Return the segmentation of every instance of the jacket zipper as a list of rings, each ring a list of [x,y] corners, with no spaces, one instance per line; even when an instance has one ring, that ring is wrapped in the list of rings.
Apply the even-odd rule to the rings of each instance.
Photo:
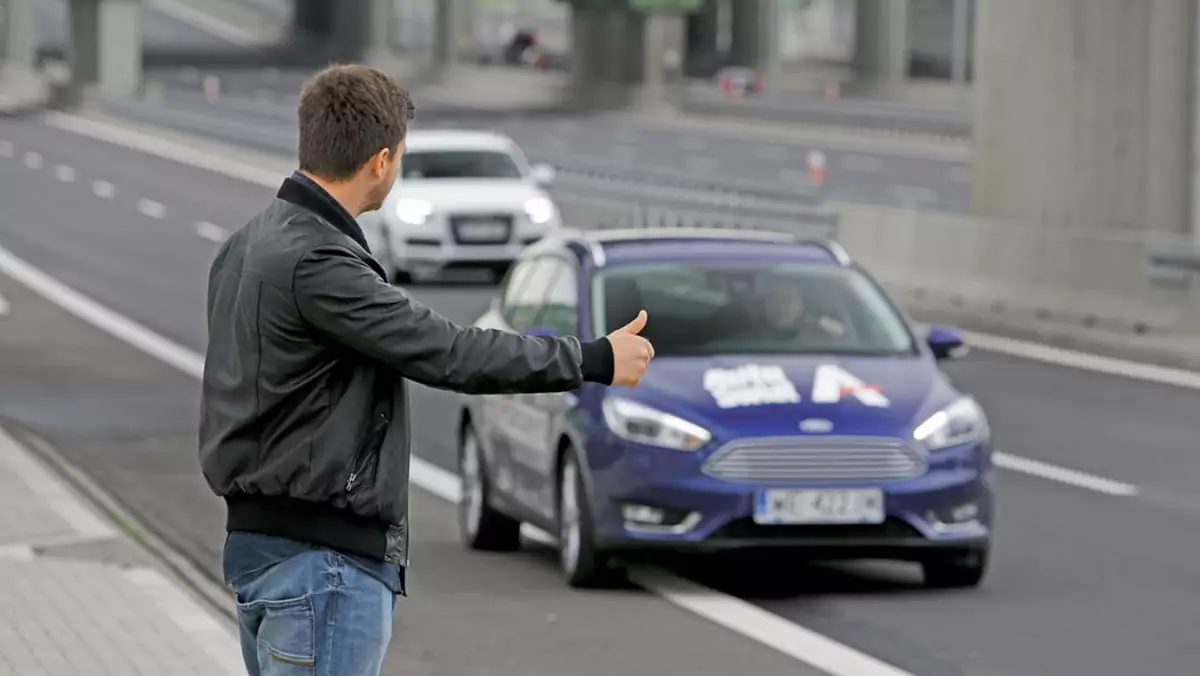
[[[347,493],[351,492],[355,485],[362,470],[365,466],[387,426],[388,422],[386,414],[380,412],[379,420],[367,441],[363,446],[359,454],[355,459],[351,473],[348,476],[345,485],[345,490]]]

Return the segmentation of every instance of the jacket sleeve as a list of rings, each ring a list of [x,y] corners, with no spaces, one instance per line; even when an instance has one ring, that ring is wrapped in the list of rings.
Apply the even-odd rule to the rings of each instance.
[[[298,261],[293,276],[293,291],[301,317],[327,338],[393,368],[404,377],[432,387],[473,394],[524,393],[564,391],[578,388],[585,381],[612,384],[614,355],[606,338],[584,343],[573,337],[524,336],[501,330],[460,327],[385,281],[354,253],[340,246],[326,246],[309,251]]]

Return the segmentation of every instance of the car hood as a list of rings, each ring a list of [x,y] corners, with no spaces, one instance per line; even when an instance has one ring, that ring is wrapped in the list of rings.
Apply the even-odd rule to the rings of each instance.
[[[397,183],[391,194],[390,199],[415,199],[429,202],[439,209],[449,208],[494,207],[501,206],[518,210],[528,199],[544,196],[538,187],[522,181],[436,180],[438,181],[402,181]]]
[[[915,425],[959,396],[934,363],[923,357],[865,357],[837,358],[825,357],[702,357],[656,357],[637,388],[612,388],[611,394],[626,397],[705,426],[719,438],[811,434],[907,436]]]

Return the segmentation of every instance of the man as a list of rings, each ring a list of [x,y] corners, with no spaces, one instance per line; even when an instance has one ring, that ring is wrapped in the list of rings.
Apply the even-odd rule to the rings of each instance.
[[[577,389],[585,381],[631,386],[638,384],[654,350],[639,334],[647,319],[643,311],[631,324],[599,340],[582,344],[575,338],[531,337],[457,326],[385,282],[385,271],[372,257],[354,217],[380,207],[394,182],[414,108],[407,93],[385,74],[362,66],[336,66],[319,73],[303,88],[299,105],[299,170],[282,185],[272,203],[223,245],[211,267],[208,290],[209,341],[203,381],[199,455],[206,481],[228,503],[224,574],[236,595],[244,658],[251,676],[303,673],[331,676],[377,676],[389,641],[396,594],[404,594],[404,569],[409,561],[408,503],[409,427],[405,380],[467,393],[548,392]]]
[[[783,277],[773,276],[768,279],[762,301],[762,332],[770,338],[786,340],[802,336],[819,335],[841,337],[845,332],[844,326],[835,319],[810,311],[806,305],[804,295],[796,280]]]

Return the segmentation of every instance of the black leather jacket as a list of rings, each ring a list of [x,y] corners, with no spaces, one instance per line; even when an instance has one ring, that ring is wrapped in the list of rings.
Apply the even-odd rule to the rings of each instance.
[[[301,177],[287,179],[270,205],[224,244],[211,267],[208,290],[209,340],[203,378],[200,448],[202,470],[211,489],[227,501],[227,530],[267,533],[403,565],[408,565],[408,497],[410,442],[406,380],[465,393],[553,392],[577,389],[585,380],[608,384],[612,381],[613,355],[606,339],[582,344],[575,338],[527,337],[506,332],[457,326],[388,283],[354,219],[317,185]]]

